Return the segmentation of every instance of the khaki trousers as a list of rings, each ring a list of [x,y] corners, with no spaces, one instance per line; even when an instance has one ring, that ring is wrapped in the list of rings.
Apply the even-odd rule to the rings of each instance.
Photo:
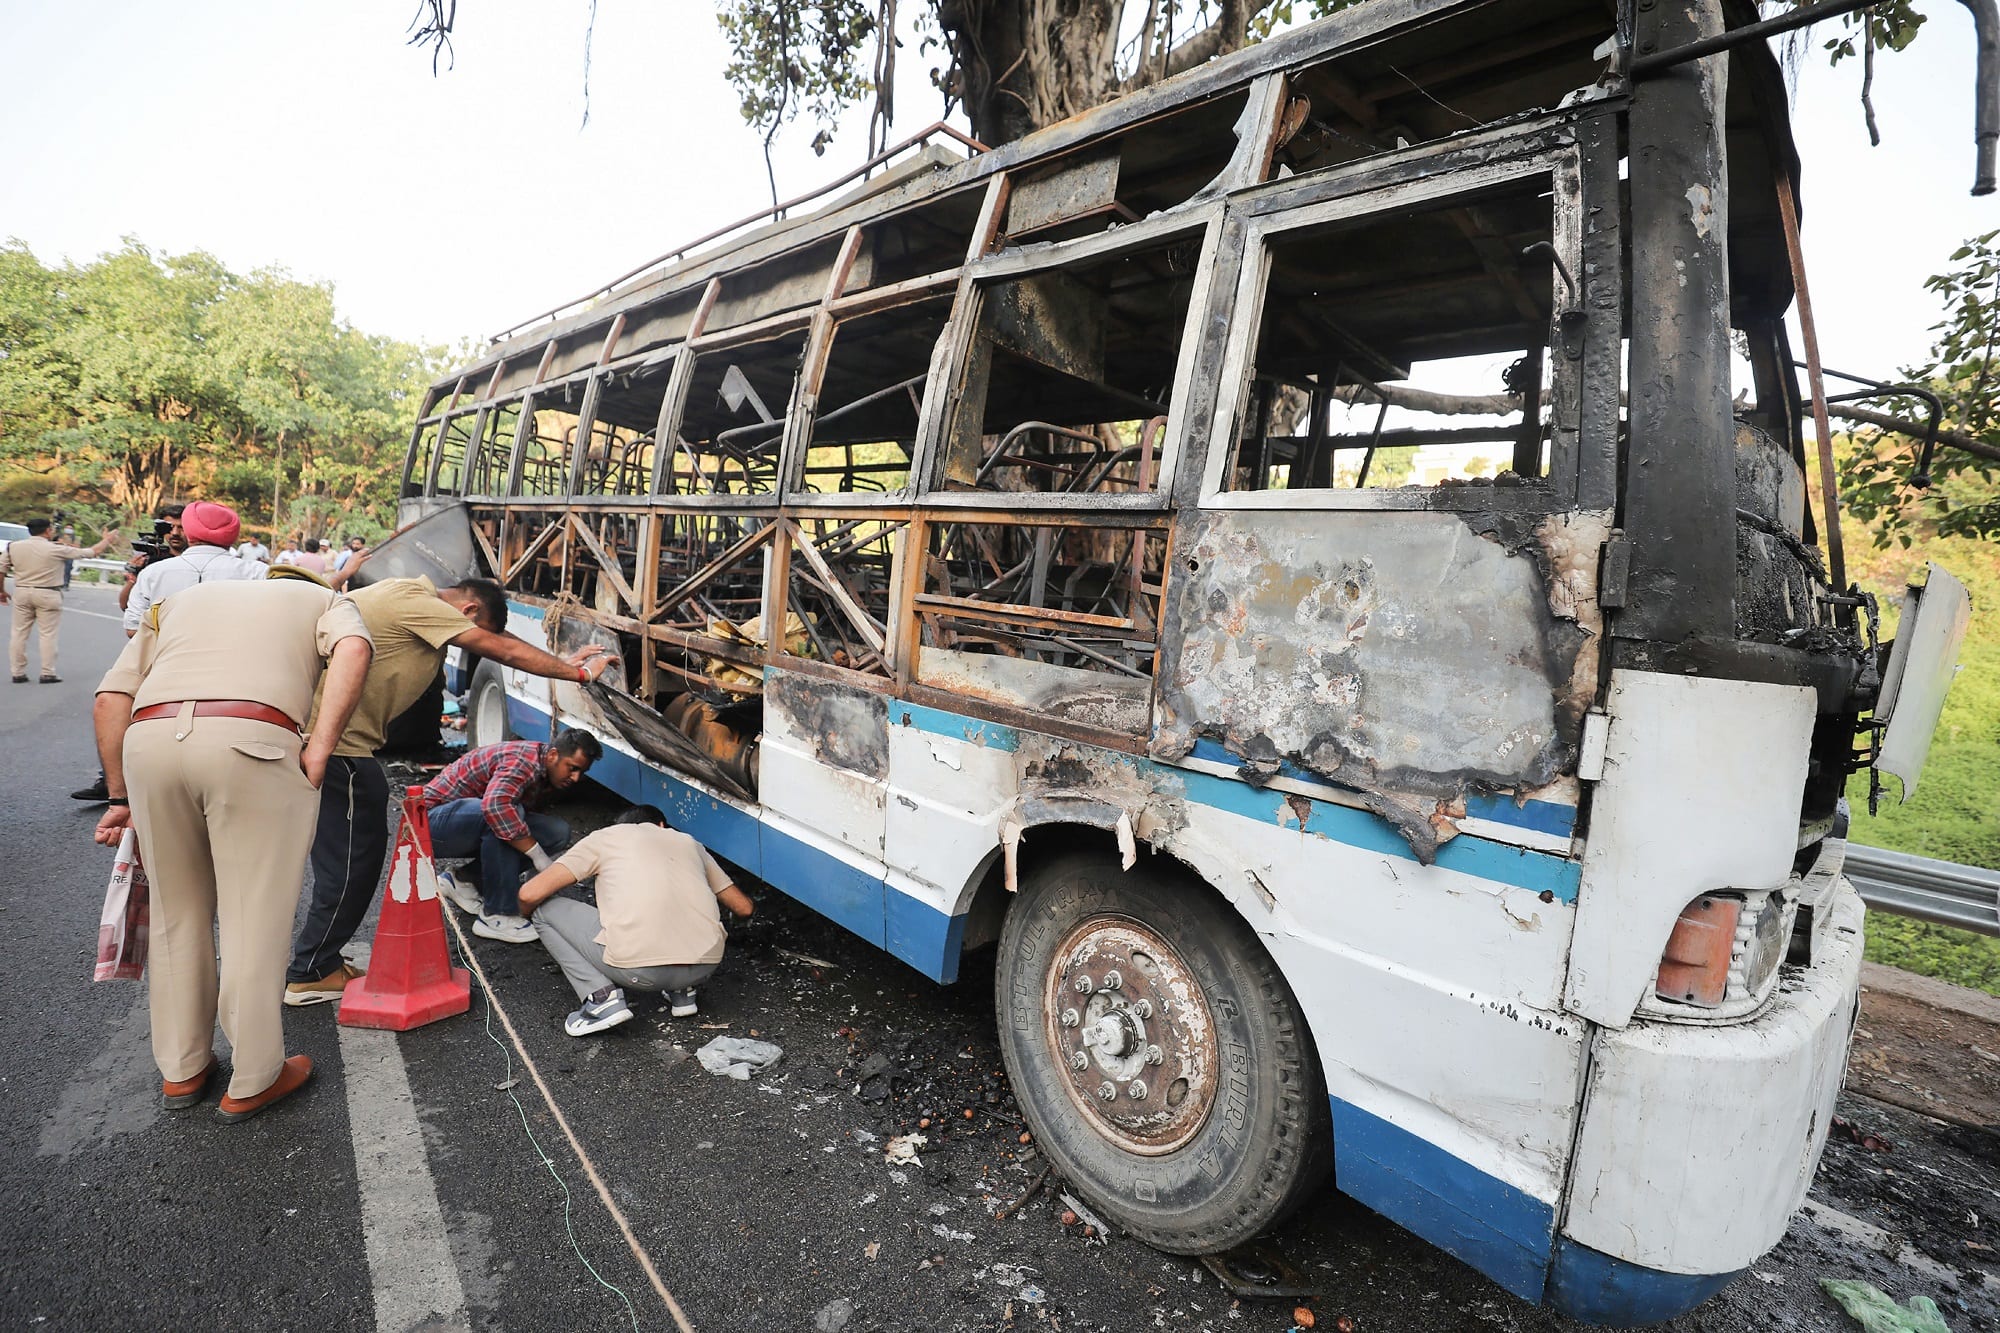
[[[177,717],[134,722],[125,735],[124,760],[133,818],[151,893],[148,973],[153,1052],[163,1078],[174,1082],[196,1076],[207,1064],[217,1019],[234,1050],[230,1095],[252,1097],[275,1082],[284,1058],[282,997],[292,929],[319,798],[298,765],[302,739],[282,727],[244,719],[193,716],[191,703]],[[221,961],[218,974],[215,939],[219,927]]]
[[[17,586],[12,595],[12,620],[10,644],[10,664],[12,677],[27,675],[28,643],[31,628],[39,628],[41,675],[48,676],[56,674],[58,631],[64,605],[60,590]]]

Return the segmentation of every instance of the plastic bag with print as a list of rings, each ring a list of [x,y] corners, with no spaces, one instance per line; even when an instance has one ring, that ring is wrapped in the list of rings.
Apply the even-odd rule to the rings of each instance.
[[[149,890],[133,829],[125,828],[115,859],[100,920],[94,980],[138,980],[142,975],[147,953],[149,922]]]

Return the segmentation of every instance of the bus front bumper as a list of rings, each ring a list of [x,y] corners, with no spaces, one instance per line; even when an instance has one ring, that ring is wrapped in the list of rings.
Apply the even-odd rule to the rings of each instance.
[[[1595,1034],[1589,1081],[1569,1189],[1568,1208],[1550,1271],[1547,1304],[1595,1323],[1638,1324],[1668,1319],[1706,1300],[1777,1243],[1806,1194],[1817,1166],[1842,1082],[1858,1003],[1863,907],[1851,885],[1842,880],[1832,899],[1824,947],[1809,968],[1787,970],[1771,1003],[1751,1021],[1714,1026],[1639,1022]]]

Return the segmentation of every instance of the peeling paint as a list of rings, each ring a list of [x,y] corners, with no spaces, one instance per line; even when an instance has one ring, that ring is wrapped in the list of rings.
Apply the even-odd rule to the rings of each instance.
[[[1523,800],[1571,772],[1582,718],[1596,693],[1602,620],[1596,602],[1597,555],[1610,529],[1608,512],[1584,511],[1538,517],[1441,513],[1203,514],[1188,521],[1172,602],[1181,634],[1164,661],[1153,756],[1178,760],[1202,738],[1218,741],[1244,761],[1240,777],[1261,785],[1288,763],[1354,790],[1370,810],[1395,824],[1423,861],[1458,833],[1469,794],[1502,792]]]
[[[1685,193],[1689,208],[1690,223],[1697,235],[1707,240],[1715,224],[1716,212],[1713,194],[1706,185],[1697,182],[1689,186]]]

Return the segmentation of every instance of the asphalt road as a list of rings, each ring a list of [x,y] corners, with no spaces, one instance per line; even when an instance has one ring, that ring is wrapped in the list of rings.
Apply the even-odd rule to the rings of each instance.
[[[142,986],[88,981],[109,854],[88,841],[93,814],[65,797],[94,771],[87,719],[92,683],[122,642],[107,592],[76,590],[63,628],[65,685],[0,690],[7,773],[0,800],[0,992],[9,1024],[0,1051],[0,1328],[73,1329],[674,1329],[674,1319],[633,1253],[639,1246],[694,1329],[1288,1329],[1301,1303],[1328,1329],[1344,1314],[1358,1330],[1556,1330],[1578,1327],[1512,1298],[1432,1247],[1332,1194],[1273,1240],[1313,1293],[1303,1300],[1234,1299],[1202,1267],[1115,1236],[1100,1244],[1061,1224],[1053,1188],[1003,1215],[1042,1170],[1015,1117],[993,1038],[990,961],[973,958],[960,985],[943,989],[757,884],[760,915],[739,933],[693,1020],[650,1009],[618,1031],[580,1042],[560,1032],[571,994],[541,950],[477,941],[478,957],[569,1126],[633,1233],[629,1244],[488,1007],[399,1037],[338,1029],[332,1005],[287,1012],[289,1042],[319,1065],[311,1088],[241,1126],[159,1109]],[[1820,1276],[1867,1277],[1894,1295],[1938,1298],[1954,1330],[2000,1329],[2000,1288],[1954,1271],[2000,1211],[2000,1163],[1960,1149],[1937,1122],[1853,1097],[1842,1113],[1897,1145],[1889,1156],[1841,1141],[1828,1149],[1811,1211],[1756,1270],[1671,1329],[1720,1333],[1854,1328],[1817,1288]],[[744,1083],[707,1074],[692,1053],[719,1033],[776,1041],[786,1055],[768,1074]],[[883,1143],[931,1118],[918,1166],[886,1163]],[[583,826],[607,818],[609,799],[589,788],[558,810]]]

